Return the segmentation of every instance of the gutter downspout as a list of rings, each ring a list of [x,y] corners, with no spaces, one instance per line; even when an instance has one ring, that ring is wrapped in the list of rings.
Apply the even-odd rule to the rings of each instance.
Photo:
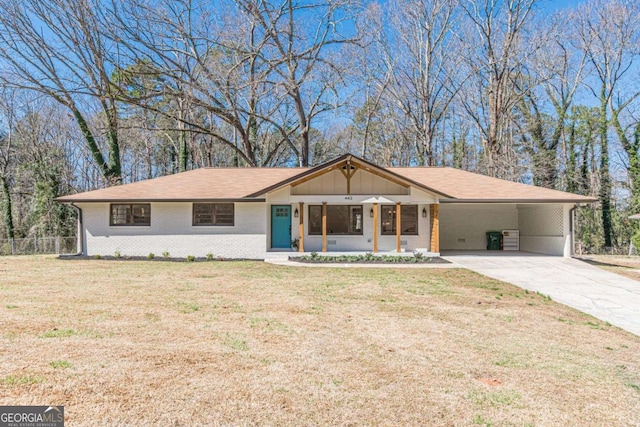
[[[80,256],[84,255],[84,249],[83,244],[84,240],[83,225],[83,213],[81,208],[76,205],[72,202],[69,204],[78,211],[78,226],[77,249],[77,253],[73,256]]]
[[[574,204],[574,206],[570,209],[569,214],[569,225],[571,240],[570,256],[572,257],[576,254],[574,252],[575,250],[575,217],[574,219],[575,210],[581,205],[579,204]]]

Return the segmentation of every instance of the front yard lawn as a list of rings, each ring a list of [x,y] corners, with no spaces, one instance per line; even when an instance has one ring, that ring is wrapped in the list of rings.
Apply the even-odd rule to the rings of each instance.
[[[427,425],[459,426],[478,425],[637,425],[640,415],[640,338],[536,294],[460,269],[314,269],[276,266],[259,262],[209,262],[195,263],[89,260],[61,260],[51,257],[0,257],[0,405],[65,405],[67,426],[110,425]]]
[[[608,255],[586,255],[578,257],[578,258],[593,265],[597,266],[608,271],[622,275],[640,281],[640,256]]]

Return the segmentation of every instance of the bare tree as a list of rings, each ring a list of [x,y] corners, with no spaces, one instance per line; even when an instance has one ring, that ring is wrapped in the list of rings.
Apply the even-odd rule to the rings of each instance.
[[[599,111],[600,169],[601,178],[600,187],[600,196],[605,247],[611,247],[613,240],[613,230],[611,201],[612,189],[610,170],[610,156],[608,131],[610,123],[610,113],[615,114],[616,129],[624,144],[625,134],[621,130],[618,119],[621,108],[625,108],[629,102],[637,97],[638,93],[625,96],[621,102],[616,95],[627,91],[620,87],[625,76],[631,72],[634,62],[638,38],[638,6],[631,2],[617,1],[593,0],[575,10],[573,18],[576,24],[579,46],[586,54],[592,68],[593,76],[598,84],[587,86],[599,102]],[[626,146],[632,148],[631,144]]]
[[[386,70],[383,80],[379,84],[385,102],[398,108],[408,120],[412,129],[418,164],[424,165],[434,165],[438,163],[434,151],[437,130],[447,115],[449,106],[462,86],[466,76],[461,76],[459,63],[462,58],[458,55],[459,39],[452,34],[456,26],[460,24],[459,17],[458,0],[411,1],[403,0],[395,0],[389,3],[387,20],[388,30],[380,39],[383,65]]]
[[[15,122],[15,112],[13,102],[14,93],[6,88],[2,88],[0,95],[0,124],[5,125],[0,128],[0,182],[2,214],[7,238],[12,239],[15,235],[13,216],[12,197],[10,190],[11,171],[14,166],[14,149],[12,145],[13,139],[13,129]]]
[[[511,135],[512,115],[514,107],[521,101],[524,94],[515,83],[521,80],[525,58],[540,47],[525,40],[533,8],[538,0],[465,0],[461,3],[473,31],[464,33],[466,48],[463,53],[467,59],[467,65],[476,78],[470,79],[469,90],[462,94],[461,101],[470,117],[472,118],[481,134],[485,154],[486,168],[489,175],[505,177],[506,166],[510,164],[508,152],[513,142]]]
[[[55,0],[44,2],[36,0],[7,0],[0,3],[0,57],[7,66],[3,78],[4,84],[43,93],[68,108],[75,118],[96,165],[100,170],[105,180],[112,185],[121,181],[121,171],[118,134],[117,92],[110,79],[109,66],[109,48],[105,43],[97,14],[102,8],[100,2],[92,0]],[[88,102],[94,103],[100,111],[106,135],[106,147],[102,147],[94,129],[91,128],[86,106]],[[103,154],[103,150],[107,152],[107,160]]]
[[[254,166],[269,165],[281,148],[283,140],[274,147],[263,147],[257,136],[262,132],[270,132],[268,128],[280,114],[280,105],[266,102],[267,94],[265,85],[270,72],[260,59],[270,34],[258,30],[259,25],[251,15],[241,13],[233,4],[221,3],[217,7],[188,0],[150,2],[134,0],[112,2],[107,24],[121,48],[121,55],[128,57],[130,72],[141,77],[151,74],[158,76],[156,85],[148,86],[144,96],[128,96],[127,101],[171,119],[173,125],[158,130],[163,132],[176,131],[176,136],[180,141],[180,169],[186,168],[185,132],[205,135],[233,151],[243,164]]]
[[[540,23],[537,37],[545,39],[539,44],[543,46],[527,59],[527,68],[532,77],[524,80],[521,85],[533,84],[532,87],[520,88],[523,95],[519,108],[524,120],[523,138],[527,141],[526,148],[531,158],[534,184],[549,188],[559,188],[559,171],[561,166],[558,161],[558,153],[562,136],[567,125],[567,117],[577,91],[581,88],[584,81],[584,71],[587,60],[585,52],[572,47],[571,18],[566,14],[557,15],[547,23]]]
[[[343,0],[324,3],[299,3],[293,0],[286,0],[282,2],[266,1],[256,3],[250,0],[234,0],[246,13],[253,18],[260,31],[271,36],[266,40],[267,45],[260,56],[275,77],[271,90],[285,94],[296,117],[295,126],[288,128],[291,124],[283,123],[278,127],[297,157],[301,166],[310,165],[310,136],[313,122],[324,113],[338,108],[344,104],[341,91],[346,87],[344,77],[350,68],[341,63],[341,47],[358,42],[360,37],[357,31],[351,30],[353,1]]]

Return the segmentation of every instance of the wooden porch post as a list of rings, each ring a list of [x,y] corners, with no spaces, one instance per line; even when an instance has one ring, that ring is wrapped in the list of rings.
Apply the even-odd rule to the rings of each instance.
[[[378,204],[373,202],[373,253],[377,253],[378,251],[378,231],[377,227],[378,223]]]
[[[401,206],[400,202],[397,202],[396,205],[396,252],[399,253],[401,252]]]
[[[430,207],[430,222],[431,226],[430,237],[430,251],[436,253],[440,253],[439,244],[439,204],[431,204]]]
[[[299,252],[304,252],[304,202],[299,202]]]
[[[323,201],[322,208],[322,252],[327,252],[327,231],[326,227],[327,223],[327,203]]]

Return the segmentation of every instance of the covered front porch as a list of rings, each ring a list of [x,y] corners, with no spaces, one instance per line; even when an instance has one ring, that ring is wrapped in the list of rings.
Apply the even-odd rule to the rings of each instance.
[[[306,172],[302,175],[269,190],[266,199],[268,205],[270,232],[266,251],[273,252],[294,249],[300,253],[310,252],[325,253],[349,252],[378,253],[410,253],[417,252],[438,254],[440,247],[438,194],[399,175],[352,156],[346,156]]]
[[[298,253],[340,253],[407,254],[411,255],[415,252],[438,255],[439,249],[439,206],[435,204],[409,203],[395,202],[386,197],[378,196],[374,197],[360,196],[345,202],[298,203],[292,206],[293,216],[292,246]]]

